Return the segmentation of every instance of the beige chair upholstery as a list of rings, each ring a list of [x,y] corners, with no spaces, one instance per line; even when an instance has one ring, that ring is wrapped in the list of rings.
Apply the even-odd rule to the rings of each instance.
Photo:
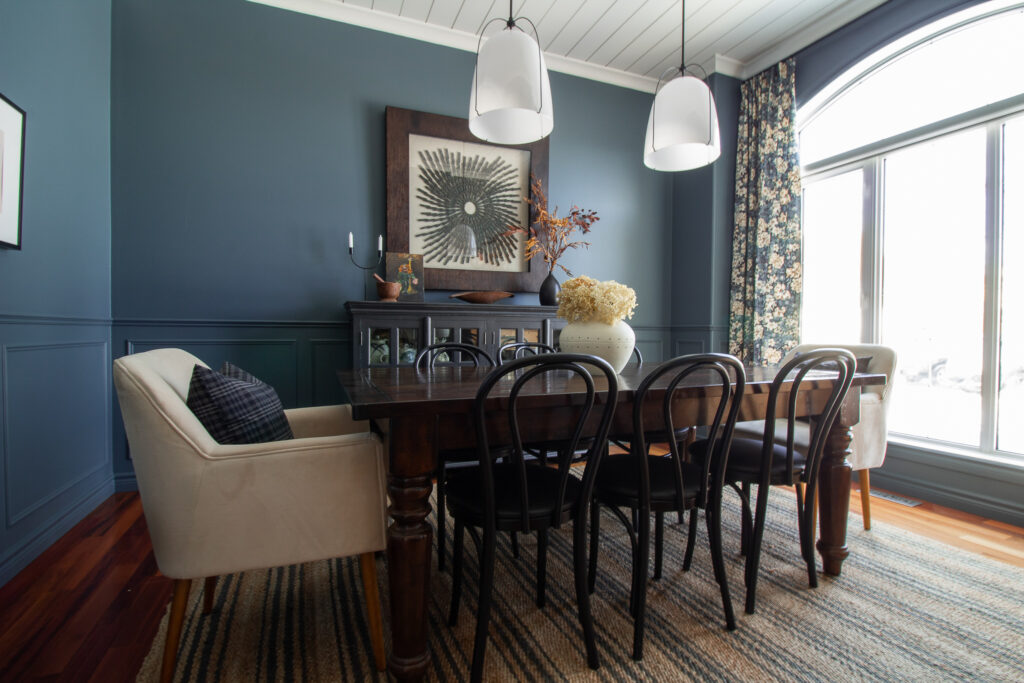
[[[376,652],[381,626],[373,552],[385,549],[386,502],[385,469],[381,440],[369,431],[369,423],[353,421],[349,406],[328,406],[285,411],[295,439],[248,445],[224,445],[216,443],[185,403],[193,367],[203,362],[183,350],[168,348],[125,356],[114,361],[114,381],[120,403],[144,511],[159,570],[176,581],[175,604],[181,599],[182,616],[191,579],[359,554],[363,560],[363,575],[378,668],[383,668],[383,642]],[[172,674],[177,638],[172,645],[170,628],[164,674]]]
[[[890,347],[872,344],[801,344],[788,353],[782,362],[788,362],[795,354],[826,347],[847,349],[858,358],[871,357],[867,372],[886,374],[886,385],[863,387],[861,395],[860,420],[852,429],[851,453],[848,459],[853,470],[861,471],[860,479],[865,528],[870,528],[869,486],[868,469],[882,466],[887,446],[887,418],[892,390],[892,380],[896,365],[896,352]],[[734,433],[736,437],[760,439],[764,432],[764,421],[738,422]],[[797,423],[794,437],[797,449],[806,448],[809,438],[809,426],[804,423]],[[776,439],[784,442],[787,430],[784,419],[777,422]]]

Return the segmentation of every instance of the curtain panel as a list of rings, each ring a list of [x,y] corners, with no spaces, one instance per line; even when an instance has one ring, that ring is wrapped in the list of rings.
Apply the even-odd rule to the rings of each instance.
[[[737,148],[735,208],[730,292],[729,351],[745,363],[757,365],[777,363],[799,340],[800,307],[802,284],[800,206],[800,175],[796,127],[795,61],[791,58],[764,71],[741,85]]]

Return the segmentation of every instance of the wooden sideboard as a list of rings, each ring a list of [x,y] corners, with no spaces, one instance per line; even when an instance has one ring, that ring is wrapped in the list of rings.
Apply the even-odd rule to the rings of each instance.
[[[430,344],[451,341],[474,344],[483,348],[495,359],[501,344],[518,341],[540,342],[553,345],[566,321],[555,317],[557,306],[525,306],[505,304],[429,303],[350,301],[345,304],[351,321],[354,368],[411,365],[418,351]]]

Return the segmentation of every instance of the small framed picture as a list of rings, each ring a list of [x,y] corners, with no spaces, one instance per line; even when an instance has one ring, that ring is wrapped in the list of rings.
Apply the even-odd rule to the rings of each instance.
[[[24,150],[25,112],[0,93],[0,247],[21,249],[21,221]]]
[[[388,281],[399,283],[401,287],[398,297],[398,301],[423,302],[424,283],[423,254],[416,254],[388,252],[386,258],[386,273]]]

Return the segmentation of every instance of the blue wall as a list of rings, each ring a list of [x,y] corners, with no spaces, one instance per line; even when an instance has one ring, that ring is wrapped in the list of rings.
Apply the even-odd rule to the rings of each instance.
[[[465,118],[475,56],[468,53],[238,0],[113,0],[111,97],[113,316],[114,354],[172,344],[184,347],[212,364],[231,357],[277,386],[287,406],[339,401],[333,370],[348,365],[352,352],[343,302],[377,297],[366,275],[350,265],[346,234],[354,232],[358,253],[365,261],[385,226],[385,107],[389,105]],[[652,172],[642,165],[642,141],[652,95],[551,73],[556,125],[550,140],[550,203],[566,211],[573,205],[596,209],[601,217],[590,236],[591,248],[570,253],[563,261],[573,272],[627,283],[636,289],[640,307],[632,321],[645,356],[659,358],[668,346],[670,289],[665,276],[671,261],[671,176]],[[120,423],[116,421],[114,468],[119,488],[133,488],[134,482]],[[518,294],[512,303],[536,303],[536,295]]]
[[[0,249],[0,519],[0,585],[6,581],[111,493],[110,279],[110,1],[0,0],[0,91],[26,111],[22,251]]]
[[[671,276],[672,288],[670,303],[672,327],[672,355],[727,351],[728,321],[728,304],[735,188],[735,168],[740,80],[715,73],[708,78],[719,117],[721,144],[721,156],[710,166],[670,175],[672,182],[673,209],[670,233],[673,239],[671,267],[666,272]]]

